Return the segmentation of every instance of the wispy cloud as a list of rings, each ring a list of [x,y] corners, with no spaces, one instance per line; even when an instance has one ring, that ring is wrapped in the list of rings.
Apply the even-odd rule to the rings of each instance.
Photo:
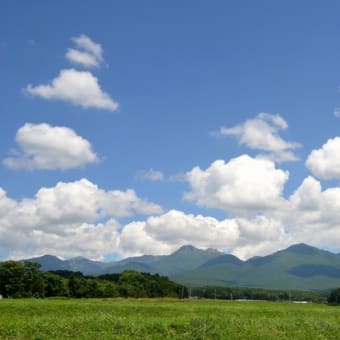
[[[75,44],[78,49],[70,48],[67,51],[66,56],[65,54],[66,59],[75,64],[77,64],[86,68],[99,67],[103,62],[103,50],[100,44],[96,43],[90,38],[86,35],[83,34],[78,37],[73,37],[72,40]]]
[[[151,168],[152,169],[146,170],[142,170],[138,171],[136,175],[136,179],[140,180],[155,181],[163,181],[164,179],[164,175],[161,171],[155,170]]]

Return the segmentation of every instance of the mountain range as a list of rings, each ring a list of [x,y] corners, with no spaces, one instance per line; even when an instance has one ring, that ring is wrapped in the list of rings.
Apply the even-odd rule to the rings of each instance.
[[[62,260],[54,256],[49,255],[28,259],[30,261],[40,263],[42,270],[64,270],[79,271],[86,275],[98,275],[108,273],[117,273],[127,270],[133,270],[144,272],[156,273],[167,276],[171,279],[182,284],[194,286],[234,286],[253,287],[273,289],[316,290],[332,289],[340,286],[340,254],[336,254],[304,244],[297,244],[266,256],[256,257],[243,261],[232,255],[223,253],[213,249],[202,250],[189,245],[180,248],[172,254],[157,256],[148,255],[127,258],[116,262],[102,262],[89,260],[85,258],[78,257],[67,260]]]

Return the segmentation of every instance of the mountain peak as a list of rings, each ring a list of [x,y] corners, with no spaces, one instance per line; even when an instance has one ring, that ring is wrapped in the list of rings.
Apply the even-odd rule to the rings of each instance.
[[[24,261],[34,261],[38,259],[42,261],[58,261],[63,262],[63,259],[62,259],[57,256],[53,255],[46,254],[44,255],[32,258],[21,260]]]
[[[196,250],[200,250],[191,245],[185,245],[181,247],[176,251],[174,252],[192,252]]]
[[[70,262],[100,262],[95,260],[94,260],[86,258],[86,257],[81,256],[78,256],[71,258],[67,261]]]
[[[191,245],[184,245],[175,251],[174,253],[186,253],[199,252],[212,254],[219,255],[224,254],[217,250],[212,248],[203,249],[197,248]]]
[[[308,245],[304,243],[301,243],[290,246],[285,250],[288,251],[299,254],[306,254],[304,255],[312,254],[316,254],[319,250],[319,249],[312,246]]]

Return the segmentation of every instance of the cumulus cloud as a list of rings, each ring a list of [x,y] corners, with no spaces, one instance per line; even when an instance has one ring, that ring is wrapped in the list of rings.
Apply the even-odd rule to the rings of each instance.
[[[247,155],[243,155],[233,159],[226,163],[222,160],[214,161],[206,170],[196,167],[186,174],[186,179],[189,183],[191,190],[185,196],[186,199],[193,201],[200,206],[205,206],[211,208],[216,208],[240,214],[246,214],[250,212],[263,211],[277,207],[283,201],[282,194],[284,185],[288,178],[289,173],[280,169],[276,169],[275,165],[272,161],[264,159],[255,159]]]
[[[205,217],[201,215],[194,215],[175,210],[172,210],[162,215],[150,217],[145,222],[133,222],[129,224],[123,229],[120,241],[121,251],[129,255],[139,255],[144,253],[153,254],[166,254],[174,251],[183,245],[192,244],[198,247],[205,248],[211,247],[221,249],[232,246],[238,238],[238,226],[236,221],[232,220],[219,222],[218,220],[212,217]],[[133,235],[139,235],[134,238]]]
[[[8,212],[10,210],[11,210],[16,207],[16,203],[15,201],[8,198],[7,195],[6,191],[4,191],[0,186],[0,216],[2,216]]]
[[[312,173],[314,175],[322,179],[340,179],[340,137],[336,137],[328,140],[320,149],[312,151],[308,157],[306,162],[306,166]]]
[[[206,217],[199,215],[186,214],[180,211],[172,210],[163,215],[148,218],[145,229],[149,235],[152,235],[154,239],[176,245],[190,243],[190,241],[200,247],[211,247],[212,245],[220,249],[232,245],[238,237],[238,231],[237,224],[232,220],[220,222],[216,219],[212,217]]]
[[[295,212],[294,221],[302,228],[307,228],[323,230],[334,228],[334,227],[339,228],[340,212],[340,188],[338,187],[329,188],[323,191],[322,188],[321,183],[314,178],[310,176],[307,177],[290,198],[291,203]],[[292,217],[291,213],[288,217]]]
[[[109,191],[101,189],[93,183],[85,179],[67,183],[60,182],[54,187],[40,189],[33,198],[27,198],[17,201],[10,199],[4,190],[0,188],[0,248],[11,249],[9,256],[19,258],[49,253],[64,257],[83,255],[90,258],[102,258],[107,254],[116,253],[122,257],[146,254],[169,254],[183,245],[190,244],[200,248],[213,248],[229,252],[243,259],[258,255],[265,255],[298,242],[304,242],[317,246],[337,247],[340,242],[340,188],[336,187],[323,190],[320,181],[308,176],[288,199],[280,201],[275,209],[268,209],[263,214],[259,213],[223,219],[218,219],[210,216],[196,215],[174,210],[163,213],[160,206],[141,199],[132,190],[120,191]],[[119,222],[119,218],[144,213],[150,216],[143,220],[133,220],[124,225]]]
[[[227,249],[241,258],[246,258],[255,254],[251,249],[251,246],[262,246],[262,251],[269,251],[275,248],[269,246],[269,244],[282,239],[283,228],[280,222],[262,216],[258,216],[251,218],[242,218],[226,219],[220,221],[212,217],[199,215],[187,214],[176,210],[172,210],[164,214],[156,217],[149,217],[145,222],[133,222],[125,226],[120,237],[120,251],[126,255],[133,256],[144,254],[167,254],[174,251],[183,245],[192,244],[200,248],[211,248],[218,249],[222,251]]]
[[[68,258],[80,255],[93,260],[104,260],[103,254],[110,254],[112,250],[117,249],[117,245],[119,240],[119,232],[120,225],[116,220],[112,219],[104,223],[100,223],[94,224],[86,223],[70,225],[60,225],[64,230],[64,234],[62,235],[39,229],[33,229],[25,232],[21,231],[20,232],[11,231],[12,238],[6,238],[5,246],[11,246],[10,258],[15,259],[20,259],[44,255],[47,254],[57,255],[63,258]]]
[[[17,201],[8,198],[6,192],[0,188],[0,248],[11,248],[10,256],[18,257],[24,254],[31,255],[53,254],[64,257],[81,255],[93,258],[100,258],[109,253],[120,251],[118,247],[121,227],[118,218],[143,214],[151,214],[156,215],[162,213],[162,208],[156,204],[139,198],[133,190],[120,191],[116,190],[109,191],[101,189],[96,185],[86,179],[68,183],[60,182],[53,187],[41,188],[33,198],[27,198]]]
[[[68,183],[60,182],[54,187],[50,188],[43,188],[38,191],[34,202],[37,209],[41,212],[37,215],[41,218],[46,216],[45,220],[51,221],[55,220],[59,221],[61,220],[71,222],[94,221],[104,216],[111,216],[116,218],[130,216],[136,214],[157,214],[162,212],[162,208],[156,204],[139,198],[131,188],[125,191],[115,190],[106,191],[97,187],[96,185],[86,179]]]
[[[125,191],[114,190],[110,191],[105,191],[86,179],[82,179],[74,182],[58,182],[55,187],[41,188],[36,194],[34,198],[27,199],[17,202],[14,210],[10,210],[7,214],[13,226],[22,227],[30,227],[32,226],[48,228],[55,233],[63,232],[63,229],[58,229],[58,225],[88,222],[94,222],[103,218],[111,217],[116,218],[131,216],[138,214],[157,214],[162,212],[162,208],[156,204],[139,198],[133,190],[129,189]]]
[[[67,50],[66,57],[70,62],[80,65],[87,68],[95,67],[99,67],[103,60],[103,50],[100,44],[96,43],[87,36],[83,34],[78,37],[73,37],[72,40],[75,44],[78,49],[70,48]]]
[[[67,183],[59,182],[54,187],[42,188],[31,198],[16,200],[9,198],[4,190],[0,188],[0,249],[9,249],[8,256],[19,258],[49,253],[64,257],[76,256],[80,255],[92,258],[102,259],[107,254],[116,253],[122,257],[146,254],[169,254],[184,245],[191,244],[200,248],[213,248],[229,252],[243,259],[258,255],[265,255],[295,243],[305,242],[315,246],[337,248],[340,243],[340,187],[334,187],[323,189],[321,183],[312,176],[306,177],[289,198],[283,198],[284,186],[288,178],[288,172],[278,169],[272,161],[244,155],[227,161],[215,161],[206,169],[194,168],[185,175],[191,189],[185,197],[202,206],[222,209],[228,214],[227,218],[217,219],[216,217],[190,214],[177,210],[163,211],[159,205],[139,197],[133,189],[121,190],[105,190],[86,179]],[[144,219],[139,215],[147,215]]]
[[[92,150],[91,144],[85,139],[77,134],[71,128],[57,126],[53,127],[47,124],[35,124],[27,123],[17,131],[16,137],[16,141],[20,149],[16,154],[3,160],[3,164],[12,169],[44,169],[48,170],[57,169],[68,169],[80,167],[90,163],[98,162],[98,157]]]
[[[128,256],[146,254],[168,254],[174,251],[182,245],[191,244],[201,248],[216,248],[222,250],[237,250],[239,256],[247,256],[251,253],[241,248],[248,244],[258,245],[269,240],[279,239],[282,232],[282,225],[264,216],[256,216],[248,218],[234,218],[221,220],[208,216],[188,214],[177,210],[171,210],[163,214],[160,206],[141,199],[132,190],[120,191],[105,191],[86,179],[81,180],[67,183],[59,182],[54,187],[42,188],[31,198],[27,198],[17,201],[8,198],[5,191],[0,188],[0,248],[11,248],[10,257],[21,258],[45,254],[53,254],[63,257],[77,256],[79,255],[99,259],[110,253],[116,253],[123,257]],[[124,225],[118,222],[120,217],[143,213],[152,215],[143,221],[133,221]]]
[[[298,143],[285,141],[284,139],[279,136],[280,130],[285,130],[288,126],[287,122],[279,115],[274,115],[266,113],[261,113],[254,118],[247,120],[243,123],[237,125],[231,128],[221,127],[217,135],[224,136],[231,136],[236,138],[240,145],[244,145],[250,149],[263,151],[265,152],[262,156],[281,162],[284,161],[293,161],[297,160],[297,157],[292,150],[293,150],[300,146]]]
[[[161,171],[155,170],[151,168],[152,169],[146,170],[141,170],[137,172],[136,177],[136,178],[140,180],[155,181],[163,181],[164,179],[164,175]]]
[[[336,187],[323,190],[320,182],[312,177],[307,177],[291,196],[276,209],[267,211],[264,215],[244,219],[238,218],[240,236],[232,250],[233,254],[242,258],[248,258],[255,255],[264,255],[284,248],[290,245],[302,242],[321,247],[338,248],[340,240],[340,226],[338,222],[340,218],[340,188]]]
[[[73,69],[65,69],[60,71],[59,75],[52,80],[50,84],[33,86],[30,83],[25,89],[26,92],[34,96],[38,96],[45,99],[59,100],[73,104],[73,105],[85,108],[90,108],[105,109],[111,111],[118,110],[119,104],[110,97],[110,95],[103,91],[100,86],[97,78],[91,73],[87,71],[80,71]]]
[[[132,212],[134,212],[146,215],[154,214],[158,214],[162,212],[162,208],[157,204],[144,200],[140,199],[136,194],[134,190],[130,189],[123,192],[118,190],[112,191],[107,192],[101,199],[101,205],[106,213],[119,217],[125,217],[130,216]]]
[[[289,199],[290,205],[290,210],[286,215],[282,217],[283,222],[287,225],[287,232],[289,236],[297,242],[304,242],[320,246],[325,246],[337,248],[340,242],[340,187],[334,187],[323,190],[320,182],[309,175],[302,183],[291,196]]]

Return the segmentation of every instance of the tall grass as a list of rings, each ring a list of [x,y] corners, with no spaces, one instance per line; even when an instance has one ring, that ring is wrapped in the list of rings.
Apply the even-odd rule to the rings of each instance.
[[[300,305],[281,303],[257,302],[238,302],[195,300],[180,301],[176,300],[152,300],[114,299],[102,300],[98,299],[88,300],[59,300],[55,299],[35,300],[0,300],[0,339],[68,339],[72,338],[85,339],[264,339],[340,339],[340,308],[317,304]]]

